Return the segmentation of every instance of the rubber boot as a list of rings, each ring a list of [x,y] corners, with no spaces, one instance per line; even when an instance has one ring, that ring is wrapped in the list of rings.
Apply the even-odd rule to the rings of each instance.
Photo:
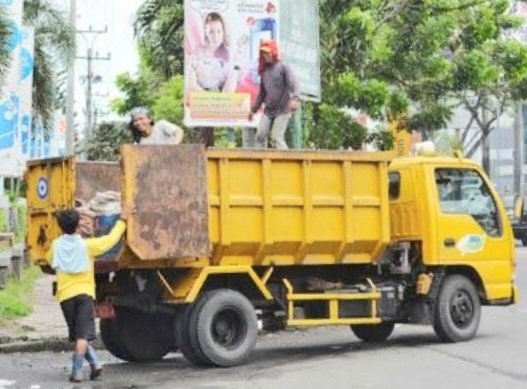
[[[86,352],[85,357],[88,362],[90,366],[91,371],[90,372],[90,380],[95,380],[101,375],[103,368],[101,364],[99,362],[96,354],[95,351],[91,345],[88,345],[87,351]]]
[[[72,370],[70,378],[71,383],[72,382],[78,383],[82,382],[83,377],[82,372],[82,368],[84,360],[84,355],[76,353],[74,353],[72,357]]]

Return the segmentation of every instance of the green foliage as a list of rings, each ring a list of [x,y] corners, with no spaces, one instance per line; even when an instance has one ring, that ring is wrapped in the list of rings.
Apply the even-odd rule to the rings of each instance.
[[[2,208],[0,208],[0,232],[8,232],[8,221],[7,219],[6,210]]]
[[[93,161],[97,160],[102,161],[116,161],[119,157],[119,151],[122,144],[131,143],[132,139],[130,131],[125,123],[101,123],[96,129],[93,135],[87,142],[86,149],[87,159]]]
[[[319,0],[322,86],[324,105],[303,104],[308,110],[304,120],[308,141],[318,147],[345,148],[359,144],[361,130],[344,114],[352,107],[382,122],[406,113],[410,127],[428,134],[445,127],[456,107],[465,107],[472,115],[471,122],[479,125],[481,134],[472,145],[465,145],[469,156],[489,134],[496,119],[495,114],[484,120],[482,112],[501,113],[511,101],[524,99],[527,95],[527,47],[502,37],[506,29],[519,26],[524,22],[508,13],[513,0]],[[143,69],[131,85],[121,85],[127,97],[116,108],[118,112],[125,112],[135,105],[155,106],[156,116],[168,116],[177,122],[181,114],[179,88],[172,77],[183,72],[183,3],[166,0],[147,0],[138,12],[136,23]],[[162,81],[171,80],[175,85],[161,87]]]
[[[366,141],[374,145],[377,150],[382,151],[386,151],[394,149],[394,144],[395,140],[393,134],[389,131],[381,129],[377,129],[379,130],[373,132],[367,136]]]
[[[167,80],[175,75],[183,73],[183,60],[184,56],[183,45],[183,23],[184,11],[183,2],[176,2],[172,0],[146,0],[138,11],[135,23],[136,32],[139,42],[141,56],[146,66],[156,72],[162,80]]]
[[[9,38],[10,33],[9,26],[9,22],[6,16],[4,6],[0,6],[0,87],[4,85],[6,75],[10,65],[11,59],[8,50],[7,42]]]
[[[151,107],[154,101],[154,89],[155,91],[154,79],[151,74],[151,73],[146,70],[141,71],[137,77],[134,77],[128,73],[124,73],[117,76],[116,81],[116,85],[125,97],[116,99],[111,102],[111,106],[114,111],[119,114],[122,115],[128,114],[130,110],[136,107]]]
[[[359,124],[350,115],[334,106],[323,104],[320,107],[320,117],[317,126],[313,127],[307,139],[307,143],[323,149],[352,149],[357,150],[361,148],[367,136],[367,130]]]
[[[183,122],[184,112],[184,80],[182,76],[175,76],[162,85],[156,98],[152,106],[153,117],[166,119],[171,122],[179,124]]]
[[[33,122],[41,121],[46,132],[52,128],[54,111],[58,108],[58,91],[60,86],[57,77],[57,72],[69,65],[75,56],[75,33],[65,16],[51,0],[24,0],[23,19],[24,24],[35,28],[35,49],[34,56],[35,60],[33,80]]]
[[[24,272],[20,281],[15,280],[13,279],[8,282],[6,289],[0,292],[0,323],[3,323],[7,320],[17,317],[26,316],[32,312],[32,294],[35,282],[41,275],[41,270],[37,267],[33,266],[26,270]]]

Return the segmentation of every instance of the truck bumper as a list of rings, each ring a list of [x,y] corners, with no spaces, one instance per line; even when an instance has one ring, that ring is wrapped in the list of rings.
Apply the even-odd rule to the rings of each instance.
[[[513,283],[512,290],[512,299],[511,299],[513,304],[518,303],[520,299],[520,295],[518,286],[514,284]]]
[[[495,306],[507,306],[518,303],[520,298],[520,294],[519,289],[517,285],[513,283],[511,287],[511,293],[510,297],[491,300],[487,301],[488,305]]]

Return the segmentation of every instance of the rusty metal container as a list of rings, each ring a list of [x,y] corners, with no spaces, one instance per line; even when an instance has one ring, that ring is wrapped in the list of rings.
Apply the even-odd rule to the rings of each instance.
[[[29,215],[28,245],[33,260],[42,259],[51,239],[59,235],[51,214],[59,208],[72,206],[75,196],[87,196],[97,190],[115,189],[120,177],[124,204],[135,210],[128,222],[127,251],[120,260],[122,267],[156,267],[222,265],[277,265],[367,263],[374,261],[389,242],[389,227],[387,171],[390,155],[386,153],[347,152],[227,150],[205,149],[197,145],[170,145],[148,146],[124,145],[121,151],[121,174],[115,173],[119,166],[110,164],[84,165],[69,159],[30,163],[27,172]],[[44,179],[48,186],[46,190],[38,189]]]

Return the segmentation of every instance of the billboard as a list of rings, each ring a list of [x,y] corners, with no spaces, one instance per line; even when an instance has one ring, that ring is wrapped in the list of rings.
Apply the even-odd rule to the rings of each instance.
[[[319,21],[319,15],[318,0],[280,0],[280,17],[279,21],[280,39],[280,44],[282,55],[284,62],[291,66],[298,80],[301,93],[304,99],[316,101],[320,101],[321,97],[320,62]]]
[[[185,0],[185,125],[192,127],[203,126],[256,127],[258,120],[257,115],[249,122],[250,107],[258,95],[259,87],[258,62],[260,40],[265,39],[279,40],[279,2],[266,0]]]
[[[6,81],[0,93],[0,176],[16,176],[20,175],[18,164],[17,162],[20,156],[20,143],[19,124],[20,118],[19,114],[20,106],[19,84],[20,78],[20,49],[22,37],[21,25],[23,0],[0,0],[0,5],[3,5],[10,23],[10,34],[7,45],[11,61],[10,67],[6,77]]]
[[[33,80],[34,58],[34,27],[23,26],[22,30],[20,56],[20,79],[19,83],[20,103],[20,114],[19,131],[20,135],[18,167],[18,175],[22,175],[25,168],[25,162],[29,159],[30,149],[30,143],[32,123],[32,102]]]

